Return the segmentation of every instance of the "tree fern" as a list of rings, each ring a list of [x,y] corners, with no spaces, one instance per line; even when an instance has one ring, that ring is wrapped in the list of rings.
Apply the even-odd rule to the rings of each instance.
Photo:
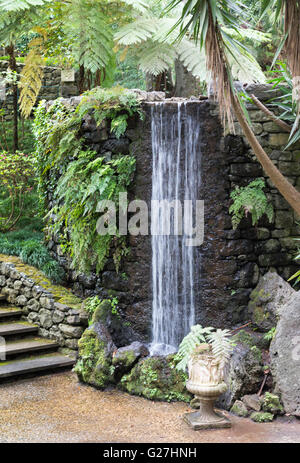
[[[111,60],[113,53],[113,36],[111,28],[108,24],[107,17],[103,14],[101,9],[97,3],[86,0],[73,0],[71,6],[69,22],[67,28],[71,34],[78,38],[74,41],[72,52],[79,65],[83,65],[85,69],[95,72],[106,67]]]
[[[145,41],[153,36],[153,34],[157,31],[158,27],[158,22],[156,18],[144,18],[142,17],[133,22],[122,27],[120,29],[114,36],[115,40],[121,45],[131,45],[138,44]]]
[[[25,64],[21,73],[21,77],[19,85],[21,89],[19,101],[20,105],[20,109],[23,117],[26,118],[30,116],[33,107],[36,102],[39,93],[42,85],[42,81],[44,73],[43,70],[43,59],[42,55],[43,45],[43,37],[37,37],[30,42],[29,47],[30,50],[25,60]]]
[[[139,56],[139,66],[143,72],[153,74],[151,75],[156,76],[169,69],[172,65],[176,56],[176,50],[170,45],[166,43],[150,42],[152,43],[145,43]]]
[[[10,12],[14,11],[27,10],[33,7],[42,6],[46,3],[52,1],[50,0],[0,0],[0,9]]]

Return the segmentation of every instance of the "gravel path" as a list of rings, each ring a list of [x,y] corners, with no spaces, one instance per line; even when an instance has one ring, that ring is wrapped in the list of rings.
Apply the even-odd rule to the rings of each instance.
[[[102,392],[78,383],[75,374],[68,372],[44,376],[0,385],[0,442],[68,442],[137,443],[141,442],[158,443],[237,442],[300,442],[300,421],[295,419],[290,422],[278,421],[266,424],[258,424],[246,419],[231,416],[233,427],[229,429],[213,431],[192,431],[182,420],[182,414],[191,409],[184,403],[174,403],[154,402],[114,390]]]

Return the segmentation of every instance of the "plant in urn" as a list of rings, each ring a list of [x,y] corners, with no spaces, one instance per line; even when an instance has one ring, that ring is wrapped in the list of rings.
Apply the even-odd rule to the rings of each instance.
[[[202,429],[223,428],[232,426],[230,422],[222,413],[214,411],[214,403],[217,398],[228,389],[224,379],[224,369],[230,357],[232,346],[229,338],[230,332],[227,330],[214,330],[212,327],[204,328],[200,325],[196,325],[192,327],[191,332],[183,339],[176,357],[180,360],[176,367],[184,371],[188,365],[189,378],[186,385],[187,389],[196,396],[200,404],[200,410],[195,412],[186,414],[184,416],[185,421],[196,430]]]

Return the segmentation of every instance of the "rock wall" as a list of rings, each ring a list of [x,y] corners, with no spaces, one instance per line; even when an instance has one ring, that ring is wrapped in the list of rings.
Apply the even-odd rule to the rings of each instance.
[[[76,82],[61,82],[61,69],[56,67],[52,67],[46,66],[44,69],[44,76],[40,93],[39,94],[38,100],[52,100],[59,97],[63,97],[68,98],[74,96],[78,94],[78,90]],[[9,90],[9,86],[6,86],[6,98],[4,101],[0,99],[0,108],[6,109],[5,110],[4,120],[11,120],[13,117],[13,107],[12,96]],[[8,61],[0,61],[0,78],[2,73],[7,70],[8,66]],[[24,66],[24,63],[17,63],[17,73],[20,74]]]
[[[23,318],[29,322],[39,326],[39,334],[43,337],[56,340],[62,348],[77,350],[78,346],[78,341],[87,325],[87,315],[81,308],[81,300],[76,297],[63,287],[53,285],[47,280],[43,274],[34,268],[24,264],[16,257],[0,255],[0,293],[6,296],[8,302],[21,308],[23,312]]]
[[[264,174],[247,143],[240,134],[238,125],[236,135],[224,135],[219,119],[216,105],[210,101],[190,100],[190,110],[195,112],[202,128],[202,133],[199,153],[202,157],[202,185],[197,197],[205,200],[205,241],[198,251],[200,256],[197,319],[201,324],[221,327],[239,324],[248,319],[248,305],[250,292],[256,285],[260,276],[273,266],[286,280],[297,268],[293,260],[296,242],[291,238],[299,233],[300,227],[296,224],[293,212],[269,180],[266,179],[268,195],[275,209],[275,219],[271,225],[263,218],[257,227],[252,227],[250,217],[242,221],[238,229],[233,231],[229,213],[230,193],[236,185],[245,185]],[[99,274],[83,275],[70,270],[70,262],[61,252],[58,237],[53,237],[48,244],[51,253],[67,269],[68,283],[79,296],[86,297],[97,294],[102,298],[117,296],[120,303],[120,311],[124,321],[129,322],[136,335],[127,341],[137,340],[144,341],[149,339],[151,327],[151,237],[139,236],[128,236],[131,253],[123,264],[119,274],[115,272],[113,262],[109,260],[103,272]],[[151,127],[151,100],[162,101],[163,95],[140,92],[145,117],[143,121],[136,119],[131,120],[125,135],[118,140],[104,128],[98,129],[90,114],[83,120],[82,131],[87,145],[108,159],[116,153],[135,154],[137,161],[137,170],[130,196],[150,202],[151,196],[152,162]],[[249,111],[255,133],[276,165],[296,185],[300,187],[299,147],[284,151],[287,136],[259,110],[250,106]],[[170,112],[177,111],[177,99],[165,100]],[[51,192],[49,192],[49,207],[53,206]],[[262,100],[271,96],[257,93]],[[77,105],[78,99],[72,98],[71,104]]]

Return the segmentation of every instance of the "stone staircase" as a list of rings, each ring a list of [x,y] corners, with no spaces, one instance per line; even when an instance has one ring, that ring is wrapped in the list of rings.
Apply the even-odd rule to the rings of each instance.
[[[74,359],[62,354],[57,351],[59,346],[57,342],[52,340],[43,338],[38,335],[38,326],[29,323],[21,320],[22,312],[19,308],[8,305],[4,296],[0,295],[0,382],[10,378],[17,378],[26,375],[35,375],[47,371],[53,371],[70,368],[74,365],[75,361]],[[3,361],[4,351],[6,357]],[[5,342],[3,347],[3,338]]]

